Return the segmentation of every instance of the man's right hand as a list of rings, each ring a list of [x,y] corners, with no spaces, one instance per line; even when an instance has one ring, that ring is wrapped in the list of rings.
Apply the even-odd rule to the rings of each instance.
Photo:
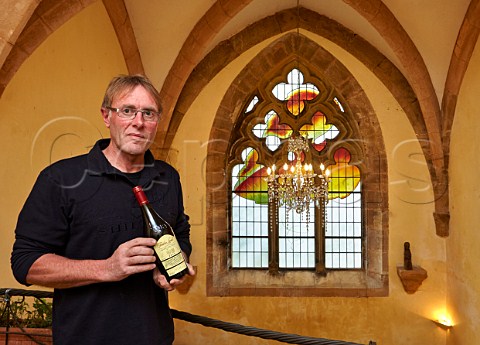
[[[54,288],[68,288],[82,286],[95,283],[118,281],[123,279],[133,274],[152,270],[156,267],[153,247],[157,241],[151,238],[135,238],[120,245],[115,251],[112,256],[104,260],[77,260],[68,258],[54,254],[44,254],[32,264],[27,275],[27,283]]]
[[[151,238],[135,238],[120,245],[109,259],[107,259],[107,268],[109,277],[107,279],[110,281],[119,281],[133,274],[139,273],[152,270],[156,267],[153,247],[156,243],[156,240]]]

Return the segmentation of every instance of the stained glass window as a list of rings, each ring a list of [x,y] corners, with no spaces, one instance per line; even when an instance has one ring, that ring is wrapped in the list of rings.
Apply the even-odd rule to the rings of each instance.
[[[361,178],[361,171],[352,159],[352,154],[359,155],[349,143],[355,134],[348,130],[348,111],[333,88],[319,78],[304,72],[306,67],[294,67],[286,72],[283,80],[275,84],[269,93],[262,90],[246,102],[244,116],[239,122],[238,137],[234,142],[232,152],[240,152],[239,156],[230,156],[231,196],[230,214],[231,232],[231,267],[277,270],[296,269],[326,270],[339,269],[363,269],[363,234]],[[268,201],[267,166],[274,164],[281,166],[285,160],[293,160],[292,156],[286,154],[283,143],[294,135],[300,135],[307,139],[310,147],[308,156],[317,171],[323,162],[331,173],[328,189],[329,193],[327,205],[319,208],[311,204],[309,212],[304,211],[300,213]]]
[[[232,170],[232,182],[233,188],[231,209],[232,219],[232,262],[234,267],[268,267],[268,199],[265,182],[265,176],[262,172],[266,169],[261,165],[257,164],[258,154],[256,150],[252,148],[247,148],[242,153],[243,164],[236,165]]]

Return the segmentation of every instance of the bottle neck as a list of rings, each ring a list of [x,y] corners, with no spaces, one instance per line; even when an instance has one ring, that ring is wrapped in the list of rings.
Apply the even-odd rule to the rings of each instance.
[[[149,203],[144,191],[143,190],[140,186],[137,186],[133,188],[133,191],[137,200],[137,201],[140,205],[144,205]]]

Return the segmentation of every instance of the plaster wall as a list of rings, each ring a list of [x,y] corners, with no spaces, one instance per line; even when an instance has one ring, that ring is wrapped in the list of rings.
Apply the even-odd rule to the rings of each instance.
[[[433,210],[431,185],[421,149],[405,114],[387,90],[371,73],[348,54],[336,46],[320,38],[308,35],[342,60],[354,74],[370,98],[382,126],[389,163],[390,244],[389,248],[390,296],[383,298],[352,298],[216,297],[206,297],[205,257],[206,253],[205,233],[206,229],[205,197],[205,162],[213,117],[229,84],[261,47],[256,47],[242,55],[216,76],[200,94],[187,113],[178,131],[172,146],[176,155],[172,162],[180,170],[186,196],[186,210],[190,213],[192,224],[192,238],[195,246],[192,261],[198,263],[198,274],[188,295],[172,294],[172,306],[177,309],[214,318],[245,325],[310,336],[352,341],[363,343],[373,340],[380,344],[445,344],[447,334],[430,321],[445,311],[445,240],[436,237],[432,214]],[[191,344],[193,338],[199,343],[223,344],[228,341],[240,344],[257,344],[276,343],[235,335],[228,335],[223,332],[177,321],[177,344]],[[396,266],[403,262],[403,241],[411,241],[414,264],[421,266],[429,272],[429,277],[415,294],[410,295],[405,292],[396,272]]]
[[[378,344],[413,345],[418,344],[445,345],[447,334],[430,321],[446,309],[445,241],[436,236],[432,217],[433,207],[428,173],[420,148],[406,116],[384,86],[365,68],[346,52],[319,37],[310,37],[336,55],[354,74],[369,97],[381,124],[389,160],[390,232],[389,251],[390,295],[382,298],[364,298],[206,297],[206,251],[205,172],[206,150],[214,115],[224,93],[233,79],[261,47],[255,47],[239,57],[218,74],[199,95],[185,116],[174,140],[170,160],[180,171],[184,190],[187,214],[191,215],[193,251],[192,260],[199,272],[188,293],[175,292],[171,294],[172,308],[245,325],[310,336],[346,340],[364,343],[374,339]],[[109,135],[100,118],[99,109],[104,90],[111,77],[119,73],[126,73],[126,67],[114,33],[101,2],[97,2],[80,13],[49,37],[21,67],[7,87],[0,101],[4,116],[0,122],[2,155],[3,160],[0,187],[2,216],[0,220],[1,241],[0,246],[0,287],[18,287],[10,272],[9,261],[16,218],[40,170],[53,161],[88,151],[97,139]],[[177,321],[177,345],[236,343],[240,345],[273,343]],[[403,241],[411,241],[414,263],[427,269],[429,276],[414,295],[405,292],[396,274],[396,265],[403,261]],[[464,268],[465,273],[473,277],[473,268]],[[457,249],[453,258],[459,261],[461,250]],[[455,286],[460,294],[464,290],[460,282]]]
[[[478,210],[480,187],[476,181],[480,164],[480,158],[477,152],[478,146],[477,141],[480,135],[480,120],[478,114],[478,91],[480,87],[480,51],[477,45],[469,64],[459,95],[455,117],[452,129],[450,153],[450,194],[451,206],[450,235],[447,241],[448,303],[454,325],[447,343],[449,345],[461,344],[466,345],[478,344],[478,334],[480,334],[480,301],[479,297],[480,289],[480,278],[478,272],[480,233],[479,229],[480,217]]]
[[[0,99],[0,108],[3,114],[0,129],[4,133],[0,137],[0,146],[2,150],[2,167],[0,171],[0,206],[2,213],[0,220],[1,239],[0,244],[0,287],[18,287],[10,269],[10,255],[14,237],[14,230],[18,214],[33,185],[39,172],[49,164],[60,159],[88,152],[97,139],[109,136],[100,114],[100,108],[105,88],[113,75],[127,72],[121,51],[105,10],[102,4],[98,2],[84,10],[54,33],[26,60],[8,86]]]

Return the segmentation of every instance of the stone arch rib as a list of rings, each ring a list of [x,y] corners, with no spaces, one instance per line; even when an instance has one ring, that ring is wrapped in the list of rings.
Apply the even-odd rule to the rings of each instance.
[[[79,0],[75,1],[63,0],[58,1],[42,1],[35,10],[14,44],[3,65],[0,71],[0,98],[8,84],[23,63],[46,39],[51,34],[67,21],[92,3],[97,0]],[[129,73],[144,73],[143,66],[140,56],[131,24],[125,6],[124,1],[110,0],[104,0],[103,3],[110,17],[122,50]]]
[[[29,0],[20,2],[17,0],[4,0],[2,3],[2,12],[0,12],[0,23],[9,23],[8,29],[4,26],[0,32],[0,66],[4,64],[5,60],[28,21],[34,12],[40,1],[38,0]]]
[[[446,80],[442,102],[443,124],[443,130],[442,134],[443,140],[444,150],[446,158],[446,169],[449,164],[450,138],[451,128],[453,123],[456,107],[459,91],[467,69],[480,33],[480,0],[472,0],[470,4],[459,32],[450,63],[448,74]]]
[[[228,40],[221,43],[204,58],[190,75],[178,98],[162,144],[168,150],[184,115],[198,94],[213,77],[227,65],[245,51],[257,44],[273,36],[295,29],[298,24],[301,28],[329,39],[352,54],[376,75],[389,90],[404,110],[418,138],[424,152],[430,171],[433,186],[436,190],[436,212],[434,216],[437,223],[437,234],[444,236],[448,235],[448,196],[439,199],[438,195],[442,196],[447,186],[437,179],[434,167],[433,157],[429,141],[430,135],[421,107],[421,103],[411,85],[398,69],[383,55],[370,44],[362,38],[333,20],[304,8],[299,9],[300,20],[297,19],[297,8],[277,13],[251,25]],[[442,169],[443,164],[439,164]]]
[[[185,41],[166,78],[160,93],[163,100],[163,109],[162,119],[158,127],[156,139],[156,145],[162,150],[158,152],[161,158],[165,159],[168,153],[169,144],[165,143],[167,135],[169,134],[174,108],[176,107],[180,94],[190,74],[202,58],[205,53],[205,47],[215,37],[216,33],[240,11],[253,0],[217,0],[205,14],[197,23]]]
[[[129,74],[145,74],[145,73],[141,57],[139,51],[136,39],[124,1],[112,0],[103,0],[103,2],[115,31],[122,50]]]
[[[434,217],[438,236],[448,236],[449,230],[449,205],[448,182],[448,173],[446,169],[444,147],[442,141],[442,127],[440,106],[430,77],[423,59],[415,45],[401,25],[389,9],[385,6],[381,0],[371,0],[367,2],[362,0],[343,0],[369,21],[391,47],[406,70],[406,77],[415,93],[422,115],[426,130],[426,136],[425,141],[429,147],[424,147],[424,152],[429,169],[433,188],[435,208]]]

